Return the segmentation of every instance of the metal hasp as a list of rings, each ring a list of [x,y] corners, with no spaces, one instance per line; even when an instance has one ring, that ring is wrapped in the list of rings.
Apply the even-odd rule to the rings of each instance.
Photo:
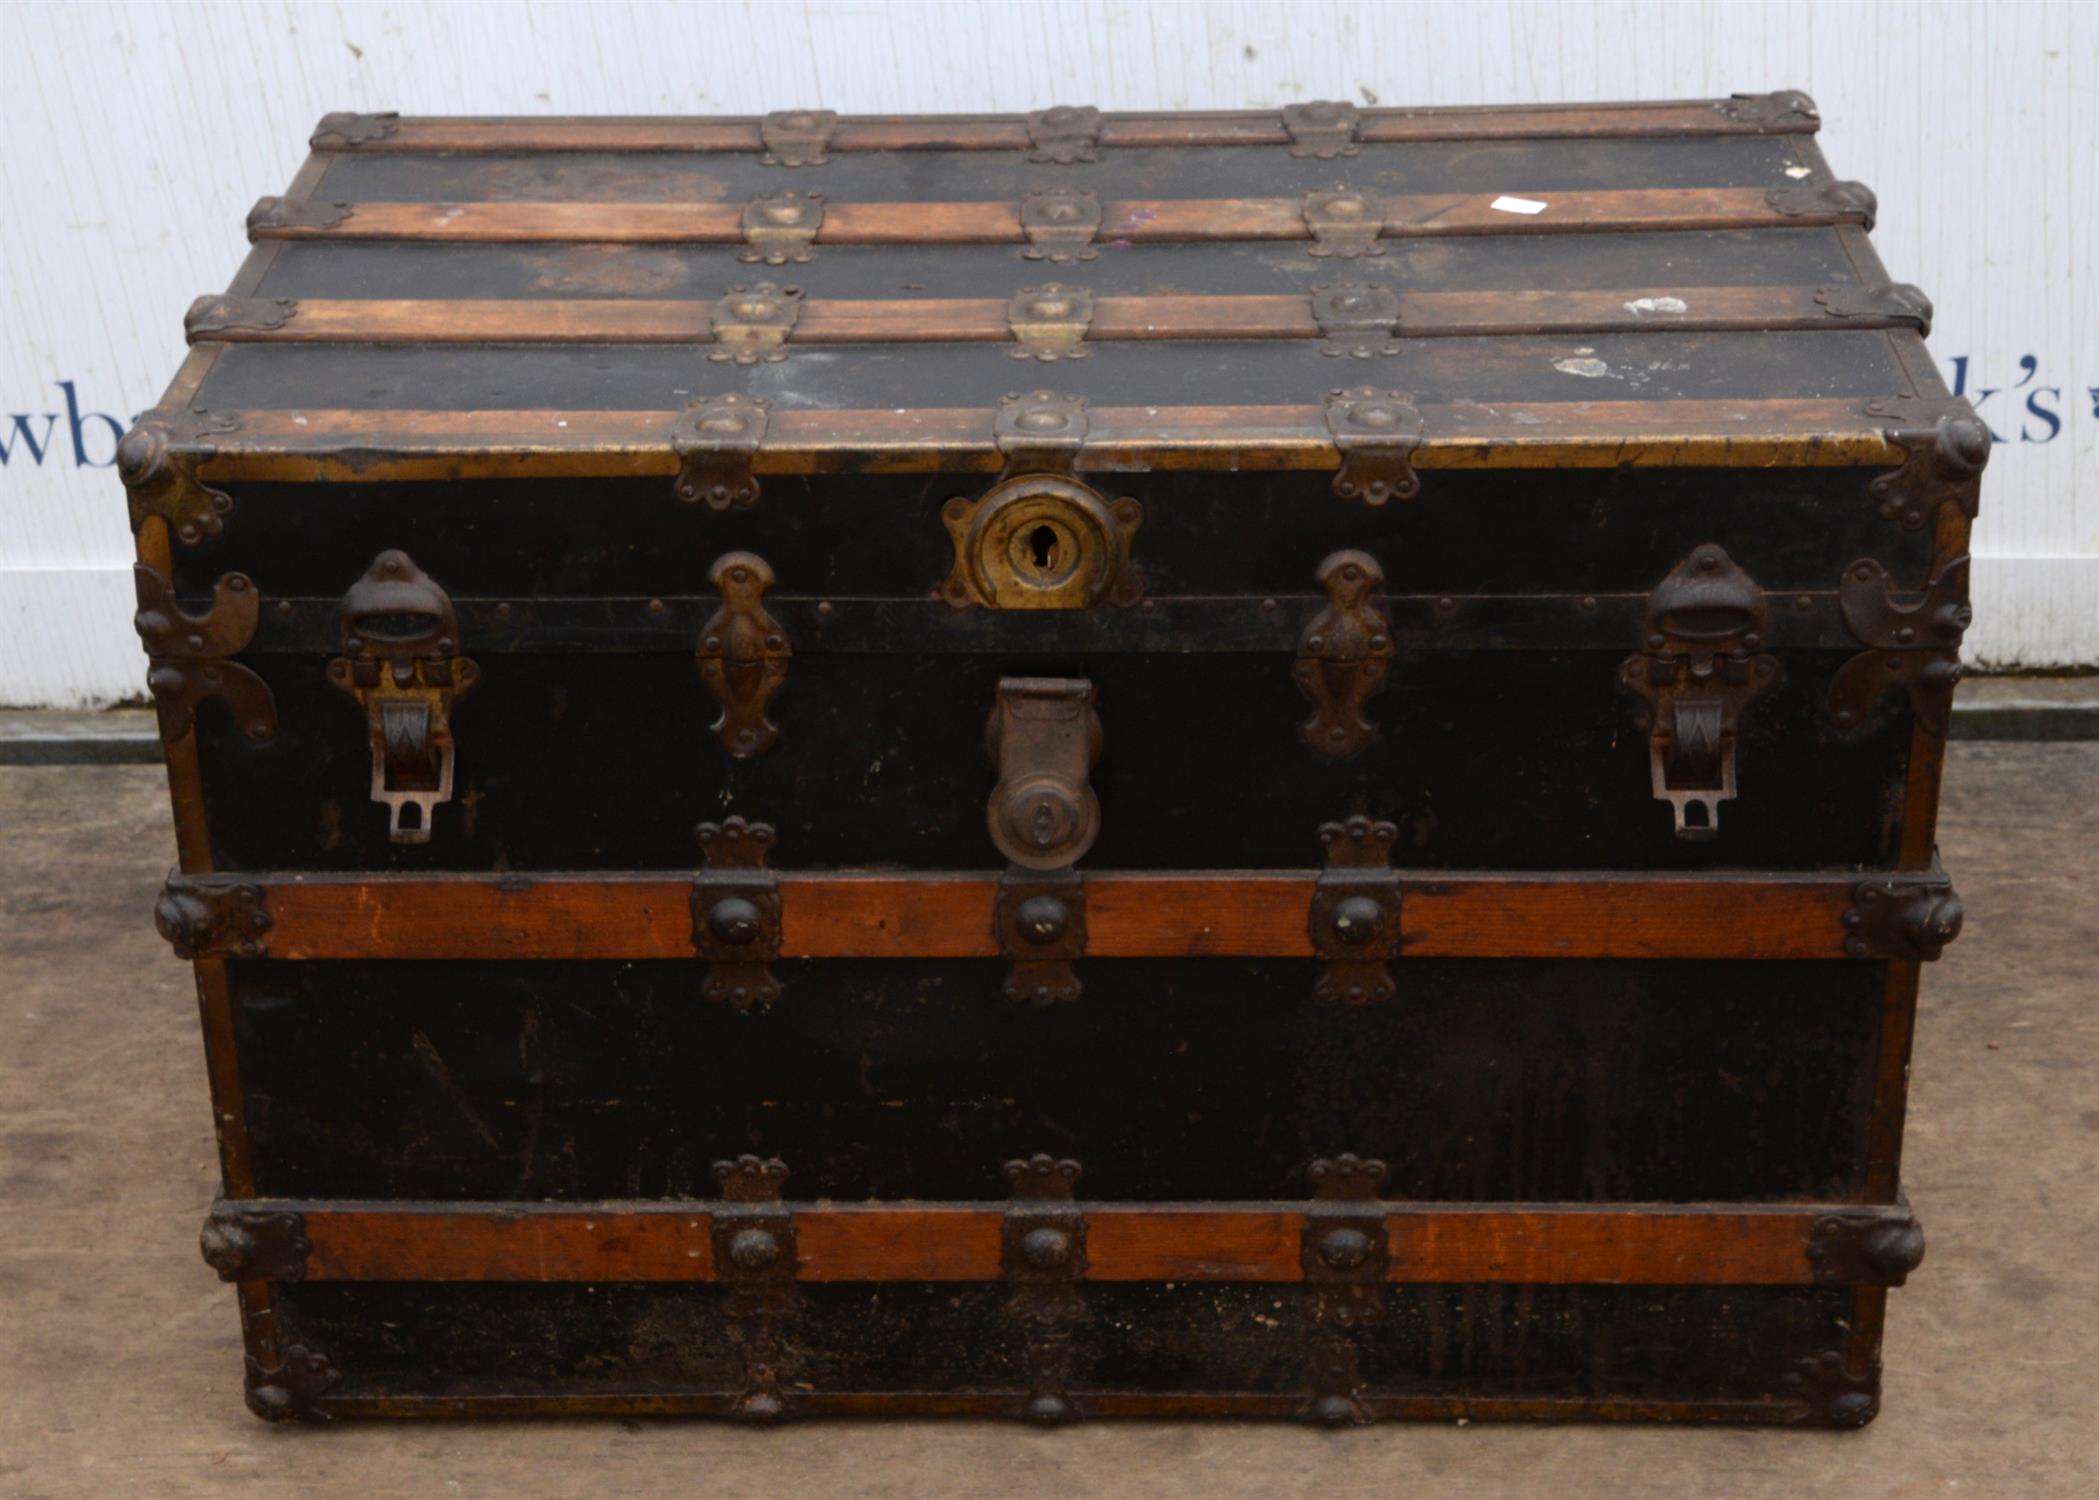
[[[726,752],[741,760],[766,752],[779,737],[779,728],[766,714],[767,705],[785,682],[793,648],[781,625],[763,608],[763,595],[776,582],[773,570],[763,558],[745,551],[722,554],[709,569],[708,582],[720,593],[722,604],[703,627],[695,658],[701,679],[722,707],[712,730]]]
[[[1097,161],[1101,121],[1100,110],[1091,106],[1058,106],[1032,113],[1027,116],[1027,129],[1030,145],[1029,160],[1035,163],[1065,165]]]
[[[780,1159],[744,1154],[733,1160],[716,1161],[711,1169],[723,1193],[710,1218],[710,1235],[716,1280],[725,1288],[724,1310],[729,1338],[737,1346],[744,1368],[744,1381],[733,1415],[755,1422],[775,1421],[786,1415],[780,1376],[783,1325],[796,1314],[798,1250],[794,1217],[781,1201],[788,1169]]]
[[[1397,838],[1396,825],[1359,815],[1322,825],[1317,833],[1325,851],[1325,866],[1315,884],[1308,917],[1308,935],[1314,951],[1325,963],[1314,987],[1314,999],[1356,1006],[1390,1001],[1396,989],[1387,963],[1400,952],[1402,887],[1390,864],[1390,852]]]
[[[1307,747],[1330,759],[1347,759],[1361,752],[1378,737],[1379,728],[1364,715],[1364,704],[1382,688],[1392,652],[1391,625],[1370,599],[1386,582],[1380,564],[1368,553],[1352,549],[1333,552],[1320,563],[1314,577],[1327,596],[1327,604],[1306,627],[1299,640],[1293,676],[1314,709],[1299,731]]]
[[[1378,508],[1393,499],[1410,500],[1420,493],[1420,481],[1411,460],[1424,435],[1424,419],[1407,394],[1367,387],[1329,390],[1324,403],[1325,424],[1340,461],[1331,485],[1336,497]]]
[[[372,755],[371,799],[387,807],[390,838],[401,845],[429,842],[434,808],[453,797],[455,754],[451,717],[454,705],[479,679],[477,665],[458,654],[458,631],[451,599],[404,551],[382,552],[345,595],[340,610],[340,655],[328,664],[329,679],[366,709]]]
[[[260,614],[260,594],[245,573],[223,574],[215,585],[211,607],[202,615],[189,615],[179,607],[167,577],[142,562],[133,567],[138,608],[133,621],[149,660],[147,684],[154,701],[160,738],[169,745],[191,731],[197,707],[208,698],[225,700],[243,737],[255,744],[267,743],[277,733],[278,721],[272,691],[254,671],[228,658],[248,646],[256,631]]]
[[[1964,922],[1964,909],[1945,871],[1935,867],[1928,871],[1894,873],[1862,880],[1852,888],[1852,903],[1843,916],[1846,931],[1845,952],[1854,958],[1924,962],[1939,959],[1946,945],[1958,937]]]
[[[1766,637],[1767,601],[1761,588],[1717,545],[1704,543],[1677,565],[1648,597],[1643,650],[1621,663],[1618,680],[1647,704],[1640,726],[1648,732],[1653,795],[1673,808],[1675,836],[1690,842],[1717,838],[1720,804],[1736,796],[1738,722],[1750,701],[1778,678],[1778,662],[1760,650]]]
[[[1084,358],[1091,352],[1084,342],[1094,317],[1094,298],[1091,290],[1050,283],[1022,289],[1007,300],[1006,323],[1015,342],[1008,352],[1013,359],[1048,361]]]
[[[199,1242],[202,1258],[228,1283],[256,1280],[278,1283],[300,1281],[313,1247],[306,1233],[303,1215],[295,1211],[258,1210],[221,1197],[214,1205],[201,1230]]]
[[[784,191],[755,196],[744,210],[742,220],[745,245],[738,258],[747,263],[762,263],[775,266],[807,262],[812,258],[812,246],[823,221],[823,194]]]
[[[1011,1190],[1001,1227],[1001,1264],[1010,1291],[1006,1313],[1022,1328],[1028,1393],[1021,1415],[1044,1426],[1068,1422],[1080,1415],[1069,1393],[1074,1330],[1088,1315],[1080,1285],[1087,1271],[1087,1222],[1074,1200],[1074,1187],[1082,1172],[1079,1162],[1039,1153],[1024,1160],[1007,1161],[1003,1169]]]
[[[1867,649],[1846,661],[1833,678],[1827,696],[1828,712],[1840,729],[1851,730],[1864,724],[1884,692],[1906,687],[1915,725],[1933,736],[1944,737],[1949,726],[1955,687],[1962,675],[1959,647],[1973,616],[1969,598],[1970,558],[1965,554],[1947,561],[1915,599],[1899,603],[1889,574],[1879,562],[1864,558],[1848,568],[1838,590],[1841,610],[1847,628]]]
[[[1398,294],[1378,284],[1344,282],[1314,287],[1309,294],[1311,311],[1322,332],[1321,352],[1327,356],[1365,358],[1400,352],[1398,337],[1401,308]]]
[[[706,355],[710,361],[747,365],[763,362],[775,362],[786,359],[786,344],[798,320],[802,294],[799,288],[765,282],[733,288],[715,304],[712,320],[712,335],[716,346]]]
[[[230,414],[216,415],[181,409],[158,408],[145,414],[120,440],[113,459],[127,491],[131,529],[136,534],[150,517],[162,517],[175,539],[191,545],[220,534],[234,503],[227,493],[200,480],[200,467],[216,454],[211,438],[238,430],[239,418]]]
[[[1316,1158],[1309,1166],[1314,1195],[1304,1215],[1300,1252],[1308,1325],[1308,1381],[1312,1395],[1304,1415],[1325,1426],[1357,1425],[1369,1420],[1362,1402],[1356,1331],[1381,1321],[1384,1311],[1383,1285],[1389,1260],[1389,1241],[1380,1193],[1388,1173],[1384,1161],[1344,1153],[1332,1159]]]
[[[753,506],[762,492],[753,472],[753,461],[766,436],[771,401],[733,393],[697,398],[684,409],[672,428],[672,450],[680,465],[673,492],[685,503],[703,503],[715,511]]]
[[[987,823],[992,841],[1010,862],[998,888],[993,924],[1001,952],[1014,965],[1003,987],[1008,997],[1044,1006],[1076,999],[1082,990],[1073,965],[1085,953],[1085,883],[1072,866],[1090,849],[1099,831],[1100,811],[1089,773],[1100,753],[1102,737],[1093,684],[1082,679],[1002,679],[987,727],[987,750],[1000,775],[987,804]]]
[[[170,944],[178,958],[189,960],[229,957],[256,958],[267,956],[266,934],[275,925],[260,885],[220,876],[188,875],[172,872],[155,903],[155,928]]]
[[[1058,187],[1029,190],[1019,205],[1019,224],[1028,243],[1022,254],[1025,259],[1050,261],[1059,264],[1096,259],[1098,251],[1093,243],[1101,227],[1103,214],[1097,193],[1091,189]]]
[[[1291,140],[1290,156],[1323,160],[1357,155],[1360,149],[1356,141],[1360,120],[1360,110],[1351,102],[1322,100],[1286,105],[1281,112],[1282,123]]]
[[[745,1012],[769,1006],[782,992],[768,965],[780,954],[782,904],[775,876],[764,865],[776,834],[773,826],[732,816],[720,823],[702,822],[694,834],[705,868],[694,876],[691,896],[692,940],[697,955],[709,964],[700,986],[701,999]]]
[[[1308,253],[1317,258],[1351,259],[1380,256],[1386,252],[1380,238],[1385,224],[1384,211],[1373,196],[1343,187],[1309,191],[1303,201],[1302,216],[1310,241]]]
[[[763,152],[760,158],[762,164],[793,168],[826,164],[829,145],[838,125],[838,115],[834,110],[803,110],[774,111],[765,116],[759,127]]]

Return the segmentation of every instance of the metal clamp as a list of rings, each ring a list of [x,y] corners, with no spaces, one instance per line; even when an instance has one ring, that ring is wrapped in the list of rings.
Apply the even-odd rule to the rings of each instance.
[[[1420,492],[1420,480],[1412,465],[1413,454],[1425,435],[1422,415],[1405,393],[1366,387],[1328,391],[1324,406],[1325,424],[1340,461],[1331,488],[1340,499],[1379,507],[1393,499],[1410,500]]]
[[[1913,603],[1897,603],[1888,571],[1875,560],[1863,559],[1848,568],[1839,588],[1840,607],[1848,630],[1868,649],[1846,661],[1833,678],[1827,696],[1828,711],[1839,728],[1849,730],[1862,725],[1883,693],[1898,687],[1906,688],[1916,726],[1935,736],[1944,736],[1949,728],[1954,690],[1962,675],[1960,644],[1972,617],[1969,595],[1970,558],[1965,554],[1947,561]]]
[[[159,735],[169,745],[191,731],[197,707],[208,698],[224,699],[244,737],[255,744],[266,743],[276,735],[278,723],[273,694],[266,683],[248,667],[227,659],[251,643],[260,618],[260,594],[245,573],[223,574],[215,585],[212,606],[202,615],[191,615],[180,609],[168,578],[141,562],[133,567],[138,608],[133,621],[149,659],[147,682],[155,703]]]
[[[1003,478],[1022,473],[1071,473],[1087,437],[1088,423],[1085,397],[1040,390],[1031,392],[1006,394],[1000,401],[995,420],[994,439],[1005,461]]]
[[[779,737],[779,728],[766,714],[767,705],[786,680],[793,649],[782,626],[763,608],[763,595],[776,581],[769,563],[752,552],[734,551],[719,557],[709,570],[708,582],[720,593],[722,604],[703,626],[695,660],[702,680],[722,707],[712,730],[725,750],[734,758],[745,759],[767,751]]]
[[[1316,1000],[1358,1005],[1387,1002],[1395,992],[1388,961],[1400,952],[1402,887],[1390,864],[1390,852],[1397,838],[1396,825],[1359,815],[1322,825],[1317,833],[1326,851],[1326,864],[1315,885],[1308,916],[1308,935],[1314,951],[1325,963],[1313,991]]]
[[[1398,353],[1402,346],[1397,337],[1402,309],[1398,294],[1378,284],[1344,282],[1314,287],[1308,295],[1312,314],[1322,333],[1321,353],[1334,357],[1368,358]]]
[[[1352,102],[1323,100],[1285,105],[1281,113],[1283,126],[1291,139],[1290,156],[1323,160],[1357,155],[1360,149],[1356,139],[1360,124],[1360,112]]]
[[[694,876],[691,898],[692,932],[696,954],[710,964],[700,988],[702,999],[744,1012],[769,1005],[782,992],[768,965],[780,955],[782,905],[775,876],[763,866],[776,834],[773,826],[732,816],[721,823],[702,822],[694,832],[706,868]]]
[[[753,471],[754,459],[764,440],[769,422],[770,400],[731,393],[699,398],[689,404],[673,425],[671,447],[680,465],[673,492],[685,503],[703,503],[715,511],[754,505],[761,491]]]
[[[1348,259],[1381,256],[1386,252],[1381,240],[1385,222],[1384,210],[1372,196],[1343,187],[1307,192],[1301,212],[1311,244],[1308,251],[1313,257]]]
[[[1094,317],[1094,297],[1090,290],[1050,283],[1022,289],[1009,298],[1006,307],[1007,326],[1015,342],[1008,352],[1013,359],[1049,361],[1084,358],[1091,352],[1084,342]]]
[[[150,517],[161,517],[176,540],[192,545],[220,534],[234,503],[228,493],[199,479],[200,469],[217,453],[211,438],[237,430],[240,421],[234,414],[209,414],[185,409],[157,408],[145,414],[118,442],[113,462],[127,491],[131,529],[136,534]]]
[[[1763,591],[1718,545],[1705,543],[1680,562],[1651,593],[1646,608],[1644,650],[1620,664],[1620,684],[1645,702],[1652,789],[1656,799],[1671,804],[1676,838],[1703,842],[1718,837],[1719,804],[1736,797],[1737,729],[1748,703],[1778,678],[1777,658],[1763,653],[1768,605]]]
[[[1881,516],[1913,532],[1933,523],[1943,506],[1951,505],[1972,520],[1979,512],[1980,476],[1994,447],[1991,432],[1965,399],[1927,403],[1911,396],[1870,400],[1864,408],[1866,415],[1889,419],[1882,433],[1905,454],[1902,464],[1873,478],[1866,487]]]
[[[155,927],[180,959],[191,960],[228,957],[259,958],[267,954],[266,935],[274,925],[261,885],[224,876],[171,873],[155,903]]]
[[[832,110],[805,110],[774,111],[765,116],[760,127],[763,150],[760,160],[763,164],[792,168],[823,165],[827,162],[829,145],[838,125],[838,115]]]
[[[1003,1165],[1011,1195],[1001,1224],[1001,1265],[1011,1290],[1006,1311],[1023,1329],[1029,1393],[1022,1415],[1040,1424],[1067,1423],[1078,1415],[1069,1393],[1073,1330],[1088,1315],[1080,1285],[1087,1271],[1087,1226],[1084,1214],[1074,1203],[1074,1187],[1083,1170],[1077,1161],[1039,1154]]]
[[[1895,1212],[1864,1210],[1826,1215],[1816,1220],[1806,1252],[1817,1284],[1869,1285],[1895,1288],[1904,1285],[1909,1274],[1921,1264],[1926,1250],[1924,1233],[1905,1200],[1898,1202]]]
[[[1304,1214],[1299,1261],[1306,1286],[1306,1312],[1311,1325],[1309,1382],[1312,1394],[1305,1416],[1325,1426],[1362,1424],[1368,1415],[1360,1400],[1361,1387],[1355,1331],[1382,1320],[1384,1309],[1383,1285],[1389,1260],[1388,1234],[1380,1194],[1388,1172],[1384,1161],[1345,1153],[1332,1159],[1314,1159],[1309,1168],[1314,1195]]]
[[[1068,165],[1097,161],[1101,121],[1100,110],[1091,106],[1058,106],[1033,112],[1026,117],[1031,161],[1044,164]]]
[[[1063,263],[1096,259],[1098,251],[1093,243],[1104,219],[1100,202],[1095,190],[1066,187],[1031,189],[1019,203],[1019,223],[1027,242],[1023,258]]]
[[[744,1365],[744,1382],[734,1414],[750,1421],[775,1421],[787,1413],[780,1380],[782,1325],[796,1314],[798,1249],[794,1217],[781,1201],[788,1168],[780,1159],[746,1154],[713,1163],[712,1171],[724,1194],[710,1217],[710,1236],[716,1280],[725,1288],[724,1311],[730,1339],[737,1345]]]
[[[1870,878],[1853,885],[1851,904],[1842,918],[1846,931],[1845,952],[1855,959],[1881,958],[1915,962],[1933,961],[1940,957],[1946,945],[1960,936],[1965,910],[1944,870],[1935,868],[1929,871],[1904,872]]]
[[[1090,769],[1100,754],[1101,734],[1093,684],[1084,680],[1007,678],[999,682],[997,702],[987,725],[987,750],[1000,775],[986,808],[990,837],[1011,864],[1000,884],[994,919],[1001,952],[1014,962],[1004,993],[1040,1005],[1076,999],[1082,989],[1072,965],[1086,950],[1085,896],[1082,878],[1070,867],[1090,849],[1099,831],[1100,808],[1090,784]]]
[[[708,351],[708,360],[743,365],[784,360],[787,352],[785,346],[797,322],[802,295],[799,288],[766,282],[732,288],[714,306],[711,330],[716,347]]]
[[[1077,999],[1082,988],[1072,966],[1086,951],[1086,894],[1082,875],[1074,870],[1036,872],[1009,867],[998,883],[994,914],[995,929],[1001,954],[1013,963],[1004,987],[1005,996],[1041,1007]]]
[[[746,245],[739,255],[741,261],[777,266],[789,263],[803,263],[812,259],[812,246],[823,221],[823,193],[782,192],[756,195],[743,211],[742,223]]]
[[[434,808],[452,798],[455,759],[451,717],[454,704],[480,679],[476,664],[458,654],[458,628],[449,595],[401,550],[382,552],[343,598],[340,613],[340,655],[328,664],[329,679],[366,709],[372,756],[371,799],[387,807],[391,841],[407,845],[429,842]]]
[[[248,1281],[295,1282],[303,1279],[313,1246],[306,1233],[303,1215],[295,1211],[257,1210],[239,1202],[217,1199],[200,1232],[199,1246],[203,1259],[228,1283]]]

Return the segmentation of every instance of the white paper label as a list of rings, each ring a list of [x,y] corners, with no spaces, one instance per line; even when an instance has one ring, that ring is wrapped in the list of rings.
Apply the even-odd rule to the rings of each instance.
[[[1524,215],[1533,215],[1544,211],[1548,205],[1545,201],[1527,199],[1505,195],[1496,198],[1490,205],[1493,210]]]

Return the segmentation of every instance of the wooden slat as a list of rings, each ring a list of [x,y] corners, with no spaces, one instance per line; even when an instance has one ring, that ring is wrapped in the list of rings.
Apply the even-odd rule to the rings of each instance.
[[[675,411],[308,409],[231,411],[235,426],[212,434],[200,468],[203,479],[275,481],[667,476],[678,472],[671,442]],[[1503,402],[1421,407],[1426,435],[1412,457],[1416,469],[1614,468],[1623,466],[1836,467],[1898,464],[1903,452],[1855,400]],[[1090,408],[1087,441],[1075,464],[1082,473],[1137,469],[1332,470],[1339,460],[1318,405]],[[753,467],[758,474],[816,474],[878,467],[891,472],[995,472],[1003,466],[990,409],[924,408],[868,410],[775,409]]]
[[[251,226],[251,238],[509,243],[742,243],[742,202],[510,202],[357,202],[312,223],[258,221]],[[1475,194],[1402,195],[1383,199],[1386,238],[1779,227],[1864,222],[1864,214],[1837,210],[1788,214],[1775,209],[1760,188],[1690,188],[1560,192],[1512,187]],[[1098,240],[1143,243],[1308,239],[1301,198],[1106,200]],[[826,204],[818,245],[1020,244],[1025,242],[1016,202],[841,202]],[[1546,203],[1535,213],[1508,212],[1493,206],[1506,196]]]
[[[189,319],[191,342],[358,343],[385,345],[521,343],[660,344],[712,342],[715,301],[654,299],[273,300],[212,297],[199,300]],[[1404,337],[1503,336],[1629,332],[1660,328],[1691,332],[1882,328],[1917,323],[1917,318],[1838,316],[1821,303],[1822,288],[1803,286],[1724,286],[1659,289],[1461,292],[1398,291],[1397,335]],[[1308,294],[1160,295],[1097,297],[1087,340],[1316,339],[1323,335]],[[788,340],[794,344],[1012,342],[1005,299],[997,298],[805,299]]]
[[[1388,1281],[1421,1284],[1806,1285],[1817,1279],[1807,1248],[1818,1218],[1833,1213],[1910,1222],[1906,1207],[1867,1208],[1851,1205],[1555,1205],[1386,1202]],[[306,1281],[706,1282],[715,1278],[709,1201],[584,1204],[269,1201],[233,1207],[301,1214],[312,1251],[305,1268]],[[1076,1205],[1087,1225],[1087,1280],[1293,1283],[1301,1280],[1302,1203],[1162,1204],[1090,1202]],[[1000,1203],[848,1204],[790,1203],[797,1241],[797,1279],[807,1282],[991,1281],[1002,1278]]]
[[[495,119],[407,117],[389,134],[351,145],[323,144],[318,149],[364,153],[758,152],[762,144],[758,118],[527,118]],[[1371,109],[1361,111],[1358,138],[1365,142],[1439,141],[1763,134],[1812,132],[1813,123],[1796,119],[1764,123],[1728,118],[1717,101],[1671,101],[1519,108]],[[924,149],[1022,151],[1030,144],[1024,116],[842,116],[827,148],[831,153]],[[1099,139],[1103,148],[1183,147],[1205,145],[1282,146],[1290,142],[1279,111],[1146,114],[1105,113]]]
[[[1841,957],[1853,877],[1816,875],[1468,874],[1401,872],[1403,957],[1836,959]],[[657,875],[243,875],[242,883],[260,886],[273,923],[266,942],[272,956],[302,959],[691,959],[690,876]],[[1307,925],[1314,871],[1108,872],[1087,874],[1088,957],[1312,957]],[[992,958],[996,875],[785,872],[779,874],[783,958]]]

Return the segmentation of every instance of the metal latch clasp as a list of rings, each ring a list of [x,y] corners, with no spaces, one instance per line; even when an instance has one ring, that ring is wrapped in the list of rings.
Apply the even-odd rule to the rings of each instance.
[[[1628,658],[1620,666],[1620,683],[1647,703],[1651,777],[1655,797],[1672,805],[1676,837],[1690,842],[1716,838],[1719,804],[1736,796],[1736,749],[1739,718],[1750,701],[1779,676],[1776,658],[1761,651],[1766,635],[1767,603],[1763,591],[1718,545],[1700,545],[1667,575],[1648,598],[1644,651]]]
[[[429,842],[434,808],[452,797],[454,777],[453,705],[479,680],[476,664],[459,655],[456,617],[449,595],[400,550],[381,553],[345,596],[341,605],[340,656],[329,662],[329,677],[366,709],[373,761],[371,798],[388,807],[390,839],[403,845]]]
[[[1071,867],[1091,848],[1100,828],[1100,808],[1089,773],[1101,750],[1101,724],[1094,710],[1095,687],[1087,680],[1011,678],[1000,681],[996,705],[987,724],[987,750],[1000,775],[986,809],[991,840],[1011,863],[999,886],[993,924],[1001,951],[1014,965],[1004,988],[1009,997],[1044,1006],[1078,998],[1081,987],[1072,967],[1086,950],[1085,891],[1082,877]]]

